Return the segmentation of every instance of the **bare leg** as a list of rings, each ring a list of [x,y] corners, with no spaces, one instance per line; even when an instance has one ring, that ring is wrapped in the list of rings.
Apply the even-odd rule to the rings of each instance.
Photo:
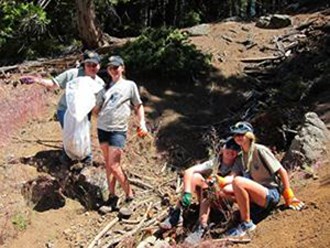
[[[210,202],[208,198],[204,197],[203,196],[200,202],[199,222],[203,227],[207,226],[207,224],[210,212]]]
[[[115,195],[115,189],[116,179],[112,174],[111,168],[109,165],[109,146],[107,143],[103,143],[99,145],[102,151],[105,161],[106,177],[107,175],[108,188],[110,195]]]
[[[208,186],[203,176],[199,173],[195,173],[192,175],[191,182],[191,187],[193,190],[193,192],[196,192],[198,199],[199,202],[201,202],[202,197],[201,195],[204,188],[205,190]]]
[[[122,153],[122,149],[115,147],[111,147],[110,145],[108,155],[109,167],[115,178],[118,180],[126,195],[126,197],[133,197],[133,194],[132,189],[125,174],[124,173],[120,165]]]
[[[234,192],[236,200],[238,204],[241,216],[242,221],[250,222],[250,202],[253,202],[257,204],[262,207],[266,205],[266,197],[268,190],[264,187],[258,183],[252,180],[242,177],[238,176],[234,178],[233,185]]]

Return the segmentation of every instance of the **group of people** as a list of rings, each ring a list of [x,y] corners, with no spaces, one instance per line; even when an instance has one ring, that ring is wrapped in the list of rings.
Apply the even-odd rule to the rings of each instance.
[[[286,206],[298,210],[302,209],[304,203],[296,198],[290,186],[287,172],[273,154],[266,146],[256,143],[256,139],[252,125],[247,122],[241,121],[230,127],[231,136],[226,141],[216,158],[188,168],[184,174],[184,191],[175,208],[165,220],[160,224],[160,228],[167,230],[177,225],[183,221],[182,212],[192,204],[193,195],[196,194],[200,207],[198,223],[194,231],[187,236],[186,242],[195,244],[200,241],[208,228],[208,221],[211,208],[215,206],[210,198],[204,192],[216,184],[217,188],[216,196],[217,200],[227,200],[238,205],[241,222],[236,227],[229,230],[226,235],[233,236],[242,236],[256,228],[254,217],[274,209],[280,201],[282,195],[285,201]],[[91,77],[97,84],[102,86],[100,91],[96,93],[96,105],[92,112],[98,116],[97,127],[98,138],[104,158],[109,192],[109,197],[105,205],[114,206],[118,200],[115,190],[117,180],[125,193],[125,202],[131,202],[134,197],[132,189],[120,164],[126,139],[129,117],[133,107],[139,122],[138,134],[141,138],[147,134],[144,110],[137,86],[133,81],[124,78],[125,67],[123,59],[119,56],[109,56],[106,73],[112,78],[110,84],[106,84],[97,74],[100,69],[100,56],[96,52],[86,51],[79,67],[70,69],[51,79],[47,79],[36,76],[22,76],[22,82],[35,83],[42,85],[48,88],[54,88],[58,87],[65,90],[68,82],[78,77],[87,76]],[[65,126],[64,117],[68,108],[65,95],[61,96],[57,109],[57,117],[62,128]],[[92,163],[92,155],[90,154],[82,161],[86,163]]]
[[[226,236],[237,237],[241,237],[252,231],[256,228],[255,220],[262,215],[266,215],[278,205],[282,195],[285,201],[286,206],[295,210],[300,210],[304,207],[304,203],[296,198],[290,185],[287,171],[275,157],[273,153],[266,146],[256,143],[256,139],[252,125],[249,122],[241,121],[230,127],[230,132],[232,136],[228,138],[220,151],[218,158],[195,165],[187,169],[184,173],[184,188],[182,196],[175,208],[164,221],[160,224],[160,228],[167,230],[177,225],[183,221],[182,212],[191,204],[192,198],[192,194],[196,193],[200,208],[199,213],[199,219],[195,229],[186,237],[185,242],[189,244],[195,244],[199,242],[208,229],[208,223],[210,208],[220,206],[213,203],[216,201],[229,201],[238,205],[240,216],[240,223],[235,227],[227,231]],[[215,199],[209,197],[209,194],[202,194],[216,183]],[[213,170],[216,165],[217,171]]]
[[[120,163],[123,155],[123,148],[125,144],[129,118],[132,109],[134,109],[139,123],[138,134],[141,137],[147,135],[147,130],[145,121],[144,108],[135,82],[125,79],[124,75],[125,71],[125,67],[123,59],[118,55],[108,57],[107,72],[111,78],[111,82],[107,85],[97,74],[101,67],[101,59],[98,53],[91,51],[86,51],[83,55],[83,59],[78,68],[74,68],[67,70],[55,77],[48,79],[37,76],[27,75],[22,77],[21,81],[28,84],[35,83],[39,84],[48,88],[60,88],[65,90],[69,82],[77,78],[87,76],[93,79],[95,84],[102,86],[96,94],[96,104],[89,116],[90,121],[92,113],[98,116],[97,124],[98,140],[104,157],[109,193],[110,194],[108,200],[105,204],[113,205],[114,201],[118,200],[115,190],[117,180],[125,193],[125,201],[128,202],[132,201],[134,197],[132,189]],[[64,119],[65,114],[68,110],[68,106],[65,92],[60,99],[57,108],[57,118],[63,130],[65,123]],[[86,165],[92,165],[92,154],[90,154],[80,162]],[[63,150],[62,162],[70,162],[70,159]]]

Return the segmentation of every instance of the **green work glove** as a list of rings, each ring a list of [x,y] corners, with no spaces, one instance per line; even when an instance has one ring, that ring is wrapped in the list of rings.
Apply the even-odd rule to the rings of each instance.
[[[181,202],[182,206],[184,207],[188,207],[191,203],[192,198],[192,194],[188,192],[185,192],[182,197]]]

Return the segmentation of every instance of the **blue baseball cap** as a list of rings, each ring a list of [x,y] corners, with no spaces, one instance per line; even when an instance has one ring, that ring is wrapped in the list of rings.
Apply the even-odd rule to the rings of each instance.
[[[248,132],[252,132],[253,134],[254,130],[253,127],[249,122],[243,121],[239,121],[241,122],[238,122],[234,125],[230,127],[230,130],[231,134],[244,134]]]
[[[124,65],[124,61],[123,60],[120,56],[110,56],[109,58],[109,62],[108,62],[107,66],[122,66]]]
[[[99,64],[101,60],[101,59],[98,53],[97,53],[93,51],[85,51],[83,55],[83,59],[82,63],[92,63]]]

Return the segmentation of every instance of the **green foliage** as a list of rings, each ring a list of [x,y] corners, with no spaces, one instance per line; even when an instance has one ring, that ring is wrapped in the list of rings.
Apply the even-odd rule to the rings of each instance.
[[[200,13],[193,11],[191,11],[187,13],[184,17],[182,22],[183,26],[193,26],[201,23],[201,18]]]
[[[16,226],[14,227],[20,231],[26,230],[27,226],[28,226],[28,222],[29,222],[26,216],[21,213],[18,213],[14,215],[11,220],[13,225]]]
[[[41,40],[42,36],[46,31],[46,27],[51,22],[47,18],[46,13],[41,7],[32,3],[28,3],[17,1],[2,1],[0,4],[1,13],[0,18],[0,52],[2,56],[9,56],[12,54],[27,54],[29,47],[32,43],[36,41]]]
[[[124,59],[129,69],[133,74],[147,76],[160,76],[164,78],[178,78],[188,80],[205,72],[209,68],[211,56],[203,54],[193,45],[189,43],[187,35],[176,29],[169,28],[153,29],[150,28],[144,31],[135,41],[128,43],[118,52]]]

